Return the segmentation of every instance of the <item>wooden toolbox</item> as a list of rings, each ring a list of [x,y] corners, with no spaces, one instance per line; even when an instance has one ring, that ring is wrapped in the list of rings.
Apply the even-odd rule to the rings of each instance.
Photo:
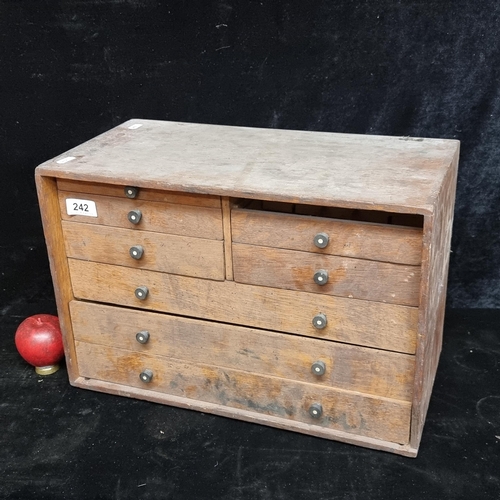
[[[70,380],[75,386],[203,411],[410,456],[416,457],[440,354],[459,147],[458,141],[258,129],[140,120],[131,120],[36,168],[36,179]]]

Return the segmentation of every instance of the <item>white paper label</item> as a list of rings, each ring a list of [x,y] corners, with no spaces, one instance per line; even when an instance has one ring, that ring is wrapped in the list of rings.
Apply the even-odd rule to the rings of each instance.
[[[139,124],[134,124],[128,127],[129,129],[134,130],[139,128],[143,126],[143,124],[137,123]]]
[[[77,158],[76,157],[68,156],[69,157],[65,157],[56,161],[56,163],[60,164],[64,164],[73,160]]]
[[[96,204],[94,201],[81,199],[67,198],[66,203],[67,215],[79,215],[93,217],[97,217],[97,213]]]

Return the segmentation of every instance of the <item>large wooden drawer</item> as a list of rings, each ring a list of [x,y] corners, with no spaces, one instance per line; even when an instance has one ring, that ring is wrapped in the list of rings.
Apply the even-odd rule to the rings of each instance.
[[[417,306],[419,301],[420,266],[412,266],[360,259],[288,250],[236,243],[232,247],[234,279],[242,283],[342,296],[352,298],[413,306]],[[322,270],[329,274],[324,285],[317,284],[314,280],[315,273]]]
[[[81,376],[99,380],[187,398],[197,401],[203,401],[279,417],[287,420],[305,422],[312,426],[318,426],[362,436],[377,438],[405,445],[409,438],[411,403],[392,399],[365,395],[356,392],[333,389],[328,387],[211,365],[179,360],[152,354],[142,353],[95,344],[76,341],[76,352]],[[323,409],[319,418],[312,418],[310,411],[319,403]],[[144,383],[140,376],[147,369],[153,375],[149,383]]]
[[[65,221],[62,221],[67,256],[73,258],[117,265],[217,280],[223,280],[225,276],[223,245],[222,241],[127,229]]]
[[[68,215],[66,203],[68,199],[82,200],[82,193],[75,192],[59,191],[59,199],[61,218],[65,220],[91,224],[95,224],[139,230],[168,233],[177,235],[219,240],[223,239],[221,210],[216,208],[195,206],[182,204],[140,200],[92,194],[84,198],[95,203],[97,212],[97,217],[82,215]],[[128,217],[132,211],[139,211],[141,215],[136,215],[136,223],[131,222]]]
[[[273,376],[407,401],[411,401],[414,370],[414,356],[285,334],[147,312],[128,310],[116,307],[73,301],[70,305],[75,340],[161,356]],[[142,343],[137,340],[136,333],[147,331],[146,337],[140,337]]]
[[[285,332],[312,337],[374,347],[407,353],[415,353],[418,312],[416,308],[286,290],[247,285],[229,281],[202,280],[188,277],[72,259],[68,259],[73,293],[76,298],[194,317]],[[313,326],[313,318],[321,312],[327,317],[326,328],[318,329]],[[145,300],[138,300],[133,291],[140,286],[146,286],[149,292]]]
[[[421,264],[422,246],[422,229],[418,228],[344,220],[337,220],[324,217],[316,217],[236,208],[231,211],[232,242],[238,243],[348,257],[411,265]],[[314,244],[315,236],[320,234],[327,236],[322,248]]]

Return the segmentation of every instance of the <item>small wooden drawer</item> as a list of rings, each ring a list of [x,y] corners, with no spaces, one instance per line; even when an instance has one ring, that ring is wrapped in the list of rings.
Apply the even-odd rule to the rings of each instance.
[[[406,401],[411,401],[414,370],[414,356],[320,340],[308,339],[302,337],[217,323],[139,311],[125,310],[115,307],[73,301],[70,305],[75,340],[189,361],[257,373]],[[143,332],[137,341],[137,332]]]
[[[131,229],[165,233],[177,235],[219,240],[223,239],[221,210],[216,208],[193,206],[189,205],[139,200],[92,194],[82,200],[82,193],[75,192],[59,191],[59,201],[62,219],[70,221]],[[95,203],[97,216],[77,215],[68,215],[66,201],[74,199],[79,201],[74,202],[77,206],[89,201]]]
[[[57,179],[57,187],[59,191],[65,191],[101,195],[124,198],[132,197],[128,189],[133,188],[133,199],[162,202],[176,204],[180,204],[204,207],[220,208],[221,204],[220,197],[200,194],[194,194],[178,192],[159,190],[148,188],[137,188],[133,186],[128,186],[77,181],[69,179]]]
[[[233,209],[231,214],[232,242],[239,243],[341,256],[411,265],[421,264],[422,244],[422,229],[419,228],[331,219],[324,217],[318,217],[242,209]]]
[[[76,298],[200,318],[324,339],[406,353],[415,354],[418,313],[417,308],[316,294],[242,284],[230,281],[203,280],[182,276],[72,259],[68,259],[73,293]],[[145,300],[138,300],[133,291],[140,286],[144,286],[149,290]],[[314,320],[320,313],[327,321],[325,327],[320,329],[313,325]]]
[[[414,306],[419,306],[420,267],[328,255],[320,255],[307,252],[303,252],[235,243],[232,248],[234,277],[235,281],[257,285],[319,293],[375,301]],[[321,273],[320,278],[323,283],[315,281],[315,273]]]
[[[197,238],[160,233],[150,232],[65,221],[62,222],[67,257],[85,260],[183,275],[218,280],[223,280],[225,276],[223,241]]]
[[[353,434],[380,439],[399,444],[408,444],[409,437],[411,402],[361,394],[357,392],[333,389],[328,387],[222,367],[132,351],[85,342],[75,341],[76,352],[81,376],[87,378],[163,393],[198,401],[202,401],[255,412],[261,415],[269,415]],[[316,418],[311,415],[316,408]]]

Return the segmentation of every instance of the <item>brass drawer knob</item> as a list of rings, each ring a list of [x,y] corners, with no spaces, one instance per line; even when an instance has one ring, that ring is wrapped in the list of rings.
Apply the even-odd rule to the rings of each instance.
[[[152,370],[148,369],[146,369],[141,372],[139,377],[141,381],[146,382],[144,383],[149,383],[151,382],[153,377],[153,373]]]
[[[138,224],[140,221],[142,217],[142,212],[138,209],[134,209],[129,212],[127,216],[128,220],[133,224]]]
[[[322,232],[317,234],[316,234],[314,238],[314,242],[315,246],[321,249],[326,248],[329,242],[329,238],[328,234]]]
[[[317,329],[323,329],[326,327],[327,323],[327,318],[325,314],[321,313],[320,313],[316,315],[315,315],[312,321],[313,326]]]
[[[149,332],[144,330],[145,331],[141,331],[136,334],[136,341],[142,344],[146,344],[149,340],[150,336]]]
[[[314,273],[314,282],[317,284],[322,286],[327,284],[328,280],[328,271],[324,270],[325,269],[320,269]]]
[[[140,300],[144,300],[147,298],[149,291],[147,287],[145,286],[140,286],[135,289],[135,296]]]
[[[317,361],[312,364],[311,368],[311,372],[315,375],[317,376],[321,376],[325,374],[326,370],[326,364],[322,361]]]
[[[140,245],[135,245],[130,248],[129,253],[132,258],[136,260],[140,260],[142,257],[144,252],[144,248]]]
[[[124,189],[125,195],[129,198],[133,199],[137,197],[139,190],[137,187],[127,186]]]
[[[309,413],[312,418],[318,419],[322,416],[323,410],[322,405],[319,403],[312,403],[309,409]]]

